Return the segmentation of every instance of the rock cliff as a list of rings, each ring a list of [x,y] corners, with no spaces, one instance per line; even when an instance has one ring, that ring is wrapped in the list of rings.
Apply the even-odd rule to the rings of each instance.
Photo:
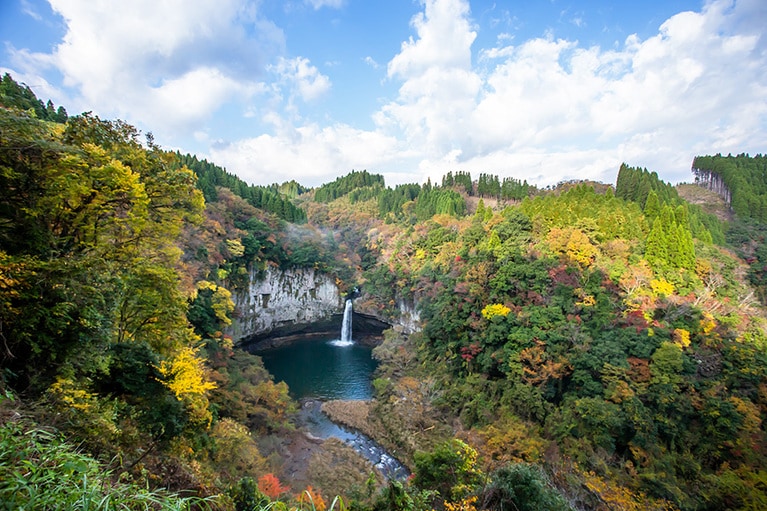
[[[326,322],[342,310],[343,299],[332,277],[310,269],[281,270],[276,268],[269,267],[263,272],[251,272],[250,283],[247,289],[232,294],[235,305],[234,321],[229,333],[236,342],[241,340],[261,335],[292,326]]]
[[[340,331],[345,296],[341,294],[332,277],[312,269],[281,270],[269,266],[264,272],[251,271],[249,287],[233,294],[235,308],[232,325],[227,332],[235,342],[266,344],[276,339],[280,342],[301,336],[332,334]],[[366,339],[371,342],[380,337],[381,331],[391,326],[401,329],[405,334],[420,330],[420,318],[414,302],[398,300],[396,313],[391,317],[381,315],[378,307],[365,300],[370,297],[363,294],[355,303],[353,334],[356,339]]]

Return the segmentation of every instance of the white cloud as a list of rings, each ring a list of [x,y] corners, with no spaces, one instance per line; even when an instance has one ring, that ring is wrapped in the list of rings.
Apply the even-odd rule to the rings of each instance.
[[[344,6],[346,0],[306,0],[306,3],[312,6],[316,10],[326,7],[338,9]]]
[[[224,103],[233,95],[246,97],[264,89],[262,86],[242,84],[224,74],[216,68],[202,67],[188,72],[177,78],[165,80],[158,86],[151,88],[146,99],[146,103],[150,111],[171,111],[175,113],[174,121],[179,125],[197,124],[212,115],[217,108]]]
[[[290,59],[280,58],[276,65],[269,67],[278,77],[280,81],[287,82],[292,90],[292,94],[296,95],[306,102],[312,101],[327,93],[331,87],[331,83],[328,77],[320,73],[316,67],[310,64],[308,59],[301,57]]]
[[[305,185],[316,185],[329,181],[354,169],[369,169],[373,172],[403,153],[395,139],[372,131],[359,130],[344,124],[324,127],[314,124],[295,127],[281,120],[273,119],[274,123],[279,126],[276,136],[265,134],[212,149],[211,158],[219,164],[231,169],[236,169],[239,176],[249,182],[265,184],[296,179]]]
[[[748,20],[765,11],[759,2],[712,1],[700,12],[682,12],[664,22],[656,36],[643,40],[631,35],[619,49],[583,48],[576,41],[556,40],[548,34],[513,46],[514,36],[498,37],[498,47],[478,49],[480,67],[471,62],[476,33],[467,2],[456,0],[426,0],[423,12],[411,20],[417,36],[405,41],[386,69],[389,79],[401,82],[397,97],[386,101],[374,115],[375,130],[363,131],[344,125],[295,125],[274,113],[275,134],[244,140],[217,151],[213,157],[257,183],[294,178],[310,184],[327,181],[353,168],[364,168],[385,174],[390,183],[438,178],[448,170],[499,173],[546,186],[568,178],[613,181],[621,162],[647,167],[674,181],[689,179],[690,160],[699,153],[763,151],[767,118],[767,54],[759,27]],[[301,61],[293,59],[285,66],[286,75],[311,81],[319,73],[307,63],[303,74],[297,72]]]
[[[23,12],[34,19],[38,21],[42,21],[42,17],[37,10],[35,6],[30,3],[29,0],[21,0],[20,5]]]
[[[366,56],[363,60],[365,63],[374,69],[378,69],[380,67],[378,63],[370,56]]]
[[[664,22],[657,35],[643,41],[631,35],[621,49],[581,48],[576,41],[555,40],[550,36],[529,40],[517,46],[503,46],[478,51],[485,72],[470,64],[470,47],[474,39],[467,3],[454,0],[428,1],[424,13],[413,19],[419,37],[403,43],[401,52],[389,62],[389,76],[403,79],[398,99],[384,106],[376,117],[381,129],[399,128],[404,137],[421,145],[422,169],[443,166],[442,172],[454,167],[512,174],[542,182],[581,177],[611,181],[621,161],[653,167],[673,180],[687,180],[692,157],[699,153],[755,151],[763,145],[767,107],[767,53],[759,50],[760,32],[733,32],[749,17],[748,9],[765,12],[758,3],[711,2],[699,13],[683,12]]]
[[[418,33],[418,40],[411,39],[403,43],[400,52],[388,64],[387,72],[389,77],[403,79],[398,99],[387,104],[374,116],[379,129],[400,133],[415,147],[435,158],[441,158],[443,154],[460,149],[466,122],[475,106],[476,98],[481,86],[481,79],[471,68],[471,47],[477,35],[468,21],[469,8],[467,3],[457,0],[427,0],[424,13],[417,14],[410,23]]]
[[[17,51],[14,62],[23,61],[30,71],[41,73],[51,69],[62,73],[64,86],[79,92],[68,104],[99,110],[100,115],[119,116],[161,130],[195,129],[188,122],[201,122],[227,102],[233,99],[243,101],[264,87],[259,84],[267,56],[284,45],[282,32],[269,22],[258,17],[253,8],[238,0],[202,0],[187,4],[165,0],[138,0],[130,2],[114,2],[107,0],[50,0],[52,9],[62,16],[67,31],[62,41],[50,54]]]
[[[476,33],[469,24],[468,19],[469,7],[467,2],[462,0],[425,0],[425,13],[419,13],[410,21],[418,35],[418,40],[412,39],[402,43],[401,51],[388,63],[388,76],[406,79],[420,75],[430,68],[439,67],[469,69],[471,65],[471,46],[476,37]]]
[[[643,40],[634,34],[613,48],[588,47],[549,35],[519,42],[508,12],[490,22],[498,25],[495,47],[475,48],[478,32],[467,0],[423,0],[423,11],[410,20],[414,34],[387,63],[385,80],[398,86],[396,97],[381,97],[370,131],[329,121],[321,125],[323,98],[334,93],[330,78],[303,56],[286,56],[283,31],[257,12],[257,4],[243,0],[172,1],[50,0],[53,9],[63,17],[67,35],[50,54],[15,49],[13,63],[26,82],[41,85],[36,90],[62,104],[143,123],[158,134],[167,131],[185,132],[198,141],[209,143],[222,137],[208,120],[226,123],[222,109],[248,119],[249,127],[261,122],[270,132],[244,133],[239,141],[217,142],[209,157],[252,182],[265,183],[295,179],[306,184],[320,184],[354,168],[384,173],[390,183],[437,178],[450,169],[498,173],[545,185],[564,179],[585,178],[612,181],[621,162],[648,167],[670,180],[688,180],[692,157],[700,153],[763,152],[767,129],[767,38],[763,35],[767,4],[762,0],[711,0],[698,12],[682,12],[663,22],[656,35]],[[63,89],[78,91],[68,102],[47,78],[52,70],[64,76]],[[304,0],[314,9],[343,7],[341,0]],[[379,65],[369,56],[363,60],[374,69]],[[303,107],[320,114],[304,118]]]

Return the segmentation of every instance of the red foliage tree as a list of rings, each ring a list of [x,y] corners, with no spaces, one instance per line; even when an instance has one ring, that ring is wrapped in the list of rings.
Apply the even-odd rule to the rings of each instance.
[[[271,499],[276,499],[282,494],[289,491],[291,489],[286,486],[282,486],[280,481],[274,474],[269,473],[262,476],[258,479],[258,489],[265,495]]]

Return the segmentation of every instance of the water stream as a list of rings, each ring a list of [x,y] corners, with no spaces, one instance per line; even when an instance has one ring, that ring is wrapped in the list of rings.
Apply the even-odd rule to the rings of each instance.
[[[275,381],[287,382],[292,397],[301,402],[301,409],[298,416],[299,426],[311,436],[323,439],[333,437],[338,438],[350,445],[378,468],[386,478],[404,480],[409,474],[407,468],[378,444],[360,432],[345,428],[331,421],[321,410],[322,402],[330,400],[370,400],[373,394],[371,379],[377,365],[371,354],[372,348],[355,342],[351,337],[351,299],[346,304],[341,338],[329,339],[304,339],[274,348],[259,352],[266,368],[274,377]]]
[[[321,411],[322,402],[314,399],[307,399],[301,401],[301,409],[298,415],[298,426],[315,438],[325,439],[334,437],[343,441],[352,447],[369,461],[388,479],[393,479],[404,481],[409,475],[408,469],[398,460],[390,454],[379,444],[362,433],[341,426],[330,420],[328,416]]]

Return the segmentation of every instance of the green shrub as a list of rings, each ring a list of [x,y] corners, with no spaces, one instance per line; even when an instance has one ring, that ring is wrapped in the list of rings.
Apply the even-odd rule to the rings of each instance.
[[[501,468],[492,474],[492,481],[484,493],[482,501],[482,509],[497,511],[536,511],[540,510],[557,511],[568,511],[570,508],[556,489],[550,484],[546,475],[538,466],[520,463]]]

